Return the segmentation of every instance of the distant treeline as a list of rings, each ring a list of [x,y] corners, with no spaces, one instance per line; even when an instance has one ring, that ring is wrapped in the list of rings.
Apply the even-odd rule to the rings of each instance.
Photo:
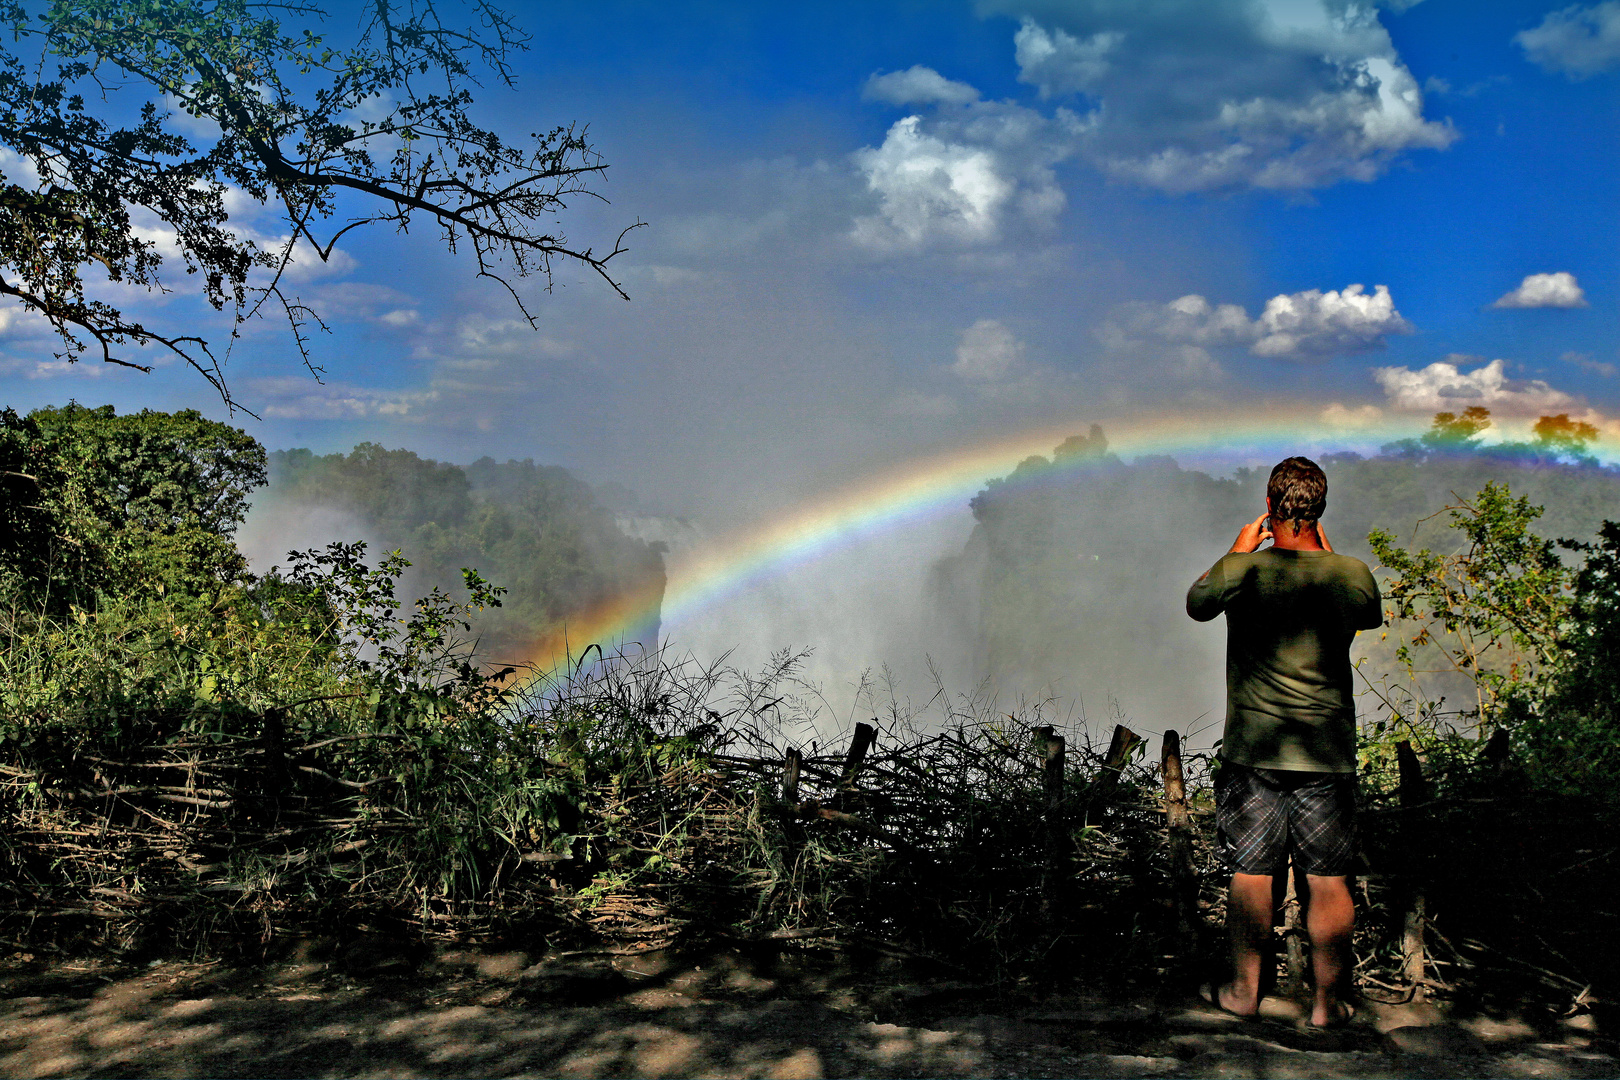
[[[1109,450],[1105,433],[1095,424],[1087,435],[1070,437],[1048,457],[1032,456],[1005,477],[991,481],[970,503],[976,524],[963,552],[939,562],[932,571],[929,590],[941,612],[974,640],[979,674],[1005,686],[1050,687],[1065,696],[1109,691],[1130,694],[1150,681],[1174,682],[1208,666],[1209,636],[1194,634],[1182,608],[1185,587],[1226,549],[1240,526],[1263,511],[1269,468],[1240,469],[1227,478],[1181,467],[1172,457],[1142,457],[1128,463]],[[1375,527],[1387,529],[1402,542],[1456,544],[1448,516],[1438,513],[1496,480],[1546,510],[1534,528],[1542,537],[1590,540],[1620,504],[1620,470],[1600,465],[1587,449],[1598,433],[1590,426],[1562,415],[1542,418],[1531,441],[1485,444],[1480,437],[1490,423],[1488,411],[1474,406],[1461,414],[1440,413],[1425,436],[1388,445],[1376,456],[1336,453],[1319,460],[1330,480],[1324,527],[1336,549],[1376,564],[1366,538]]]
[[[0,414],[0,594],[53,617],[149,595],[219,597],[232,590],[257,587],[236,541],[251,504],[265,503],[273,522],[305,507],[328,508],[351,516],[354,535],[304,535],[292,527],[274,560],[285,567],[289,548],[366,539],[373,567],[396,548],[412,563],[411,586],[460,594],[463,567],[476,568],[487,581],[505,589],[501,607],[484,609],[474,627],[481,653],[494,662],[522,662],[534,638],[612,598],[636,597],[653,616],[637,637],[656,642],[658,608],[665,582],[661,545],[624,535],[591,486],[560,467],[483,458],[464,468],[366,442],[349,454],[318,456],[303,448],[268,453],[252,436],[193,411],[129,413],[71,404],[21,415],[9,409]]]
[[[411,451],[362,442],[349,454],[316,455],[306,449],[280,450],[269,455],[269,489],[265,496],[278,511],[301,506],[331,508],[355,515],[365,535],[383,550],[400,549],[428,584],[458,582],[460,567],[476,567],[488,580],[507,589],[501,608],[485,612],[478,625],[481,651],[497,661],[520,661],[538,634],[615,597],[642,597],[646,609],[656,614],[665,583],[661,545],[625,536],[590,485],[558,466],[537,465],[530,459],[500,463],[486,456],[465,467],[420,457]],[[632,637],[651,643],[657,641],[657,615]]]

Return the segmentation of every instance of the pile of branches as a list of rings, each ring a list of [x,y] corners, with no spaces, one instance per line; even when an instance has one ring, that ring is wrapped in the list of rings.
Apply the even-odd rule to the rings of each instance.
[[[1110,765],[1076,731],[1056,790],[1046,748],[1057,733],[1038,715],[959,715],[947,729],[921,735],[902,719],[854,730],[855,746],[784,737],[784,694],[770,692],[792,663],[761,680],[656,657],[594,664],[561,681],[538,681],[488,716],[434,724],[340,695],[263,712],[156,709],[99,729],[71,721],[12,729],[0,742],[0,860],[9,897],[0,918],[5,937],[16,947],[107,948],[131,956],[183,947],[209,953],[262,949],[290,936],[383,930],[439,939],[525,938],[554,947],[627,950],[722,943],[828,946],[931,957],[946,965],[997,973],[1055,961],[1109,964],[1128,952],[1150,959],[1170,918],[1170,864],[1155,770],[1127,751]],[[1206,877],[1214,871],[1203,837],[1196,853]]]
[[[655,656],[584,664],[563,680],[537,680],[486,708],[449,715],[343,690],[265,711],[191,704],[17,723],[0,732],[0,937],[18,949],[108,950],[129,958],[175,952],[259,956],[292,938],[384,933],[417,940],[518,940],[537,948],[629,953],[674,947],[815,948],[918,958],[986,980],[1025,976],[1172,978],[1211,957],[1221,919],[1223,876],[1214,859],[1209,760],[1194,754],[1181,761],[1186,799],[1168,798],[1162,770],[1121,727],[1106,752],[1090,744],[1084,725],[1049,725],[1039,703],[1004,712],[991,701],[958,700],[926,729],[901,710],[830,736],[819,734],[793,692],[791,657],[759,677]],[[1357,944],[1357,981],[1382,996],[1521,994],[1526,983],[1543,987],[1550,1003],[1592,1002],[1620,950],[1607,893],[1620,847],[1571,822],[1615,824],[1613,810],[1550,793],[1501,743],[1435,737],[1399,752],[1381,742],[1364,746],[1362,915]],[[1279,965],[1285,978],[1303,938],[1296,921],[1279,937]]]
[[[1613,998],[1615,964],[1620,961],[1620,921],[1612,901],[1614,880],[1620,872],[1620,805],[1544,774],[1533,754],[1515,752],[1508,729],[1497,728],[1484,740],[1447,724],[1428,724],[1365,743],[1360,830],[1369,872],[1361,877],[1362,902],[1357,944],[1357,979],[1368,995],[1399,1003],[1432,996],[1517,1008],[1529,997],[1556,1011],[1576,1012]]]

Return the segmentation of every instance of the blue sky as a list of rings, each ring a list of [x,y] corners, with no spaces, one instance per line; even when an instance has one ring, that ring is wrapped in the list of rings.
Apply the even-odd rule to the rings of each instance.
[[[1609,454],[1620,444],[1616,182],[1620,4],[1423,2],[1374,8],[1309,0],[1232,3],[1101,0],[770,5],[600,2],[517,7],[536,44],[519,62],[517,91],[488,85],[479,107],[506,131],[587,122],[611,169],[602,189],[611,205],[575,207],[564,220],[574,238],[601,245],[639,219],[619,268],[631,302],[565,266],[551,294],[532,297],[540,328],[521,326],[507,297],[420,235],[348,234],[336,263],[306,271],[298,287],[334,327],[315,344],[326,382],[311,380],[275,325],[253,328],[226,372],[238,397],[264,420],[237,419],[268,446],[341,450],[367,438],[464,463],[484,454],[559,462],[673,508],[745,506],[754,514],[898,458],[1030,427],[1159,410],[1283,403],[1321,410],[1323,431],[1428,416],[1440,405],[1486,404],[1509,431],[1548,411],[1581,415],[1605,430]],[[85,362],[64,370],[23,320],[6,319],[0,347],[6,402],[23,408],[65,401],[226,412],[200,381],[171,365],[144,377]],[[149,317],[225,335],[177,278],[175,296],[134,303]],[[272,228],[245,210],[243,227]]]

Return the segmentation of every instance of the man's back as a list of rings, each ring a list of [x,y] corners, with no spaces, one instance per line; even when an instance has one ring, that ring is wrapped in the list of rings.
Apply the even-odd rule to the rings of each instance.
[[[1355,765],[1353,681],[1348,649],[1356,631],[1381,624],[1380,596],[1369,569],[1359,560],[1325,550],[1288,550],[1273,548],[1246,553],[1225,554],[1188,592],[1187,609],[1192,618],[1206,622],[1224,611],[1228,617],[1227,681],[1228,713],[1221,758],[1253,767],[1302,771],[1354,773]]]

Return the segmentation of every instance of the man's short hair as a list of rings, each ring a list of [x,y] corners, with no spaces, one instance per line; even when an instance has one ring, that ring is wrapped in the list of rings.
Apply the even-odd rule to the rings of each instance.
[[[1273,518],[1301,522],[1313,522],[1320,519],[1325,509],[1327,484],[1325,475],[1320,467],[1307,457],[1289,457],[1275,466],[1270,475],[1267,492]]]

